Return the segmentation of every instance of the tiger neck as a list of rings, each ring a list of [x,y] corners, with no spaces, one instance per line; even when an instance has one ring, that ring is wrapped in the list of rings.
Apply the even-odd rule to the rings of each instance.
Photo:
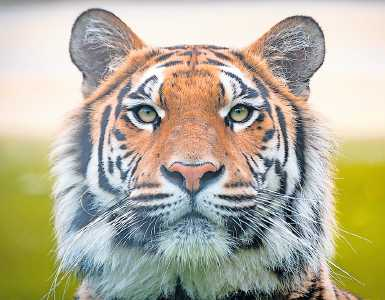
[[[328,271],[325,266],[319,273],[311,273],[307,275],[299,286],[293,290],[286,292],[263,293],[256,291],[251,291],[247,292],[240,290],[234,291],[223,297],[216,299],[221,300],[274,300],[297,299],[326,299],[330,300],[339,299],[338,296],[339,291],[336,289],[329,279]],[[178,279],[175,288],[175,290],[173,294],[166,297],[162,296],[158,297],[157,300],[196,300],[195,298],[191,298],[183,287],[179,278]]]
[[[246,292],[241,290],[236,290],[229,293],[225,296],[214,299],[221,300],[274,300],[297,299],[321,299],[334,300],[341,299],[340,297],[348,294],[339,290],[330,282],[328,271],[326,267],[323,267],[319,273],[312,273],[308,274],[297,288],[284,292],[280,292],[264,293],[256,291],[250,291]],[[190,296],[183,285],[180,279],[178,277],[174,290],[166,296],[158,296],[155,300],[197,300],[198,298]],[[101,299],[93,293],[85,281],[83,283],[76,295],[75,299],[82,300]],[[349,294],[350,298],[348,299],[356,299],[355,297]]]

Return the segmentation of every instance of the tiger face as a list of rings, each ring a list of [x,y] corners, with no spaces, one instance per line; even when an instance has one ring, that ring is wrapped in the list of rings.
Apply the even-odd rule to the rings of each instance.
[[[158,48],[149,47],[112,13],[94,9],[85,12],[76,21],[72,31],[70,51],[73,62],[83,74],[83,91],[85,99],[80,108],[73,113],[55,148],[53,170],[57,180],[55,190],[56,205],[55,216],[59,246],[58,250],[63,269],[74,270],[91,284],[100,295],[135,298],[165,296],[176,282],[182,281],[191,296],[197,295],[202,298],[225,294],[241,287],[246,291],[258,289],[263,293],[286,289],[297,283],[303,274],[318,269],[329,254],[330,243],[329,228],[331,188],[329,180],[329,142],[308,105],[309,79],[322,64],[324,55],[324,43],[322,31],[312,19],[307,17],[291,17],[281,22],[249,47],[239,50],[207,45],[192,45]],[[139,287],[124,277],[136,278],[144,272],[152,281],[151,286],[138,292]],[[218,279],[217,287],[208,291],[203,282],[210,274]],[[236,272],[238,276],[230,276],[229,270]],[[165,277],[159,280],[159,272]]]

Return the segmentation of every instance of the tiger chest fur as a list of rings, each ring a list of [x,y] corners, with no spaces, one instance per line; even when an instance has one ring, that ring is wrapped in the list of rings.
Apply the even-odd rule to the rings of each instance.
[[[76,273],[82,282],[77,299],[351,299],[355,297],[336,289],[329,280],[327,263],[332,253],[332,234],[334,223],[332,199],[332,169],[329,161],[332,150],[332,141],[308,103],[309,79],[322,64],[324,57],[324,36],[318,24],[310,17],[296,16],[281,21],[249,47],[237,49],[207,45],[187,45],[157,48],[149,47],[115,15],[100,9],[91,9],[80,15],[73,26],[70,45],[71,58],[83,75],[84,100],[68,119],[54,147],[52,168],[55,179],[55,223],[58,245],[59,272]]]

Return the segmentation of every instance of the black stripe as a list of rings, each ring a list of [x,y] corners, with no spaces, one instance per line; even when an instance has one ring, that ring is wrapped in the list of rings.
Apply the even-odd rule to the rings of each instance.
[[[146,87],[151,83],[155,83],[159,80],[158,79],[156,75],[153,75],[145,80],[137,89],[137,90],[131,93],[130,93],[128,97],[136,99],[143,99],[145,98],[150,99],[151,97],[151,95],[147,94],[145,90]]]
[[[231,216],[224,218],[225,227],[229,235],[230,235],[234,238],[237,239],[242,235],[240,234],[244,233],[249,226],[249,221],[247,217],[245,216]]]
[[[272,109],[268,99],[269,97],[269,92],[268,90],[262,82],[258,79],[254,77],[253,80],[253,81],[256,85],[256,86],[260,93],[264,101],[264,107],[265,109],[268,113],[271,119],[273,120],[272,111]]]
[[[265,86],[258,78],[254,77],[253,76],[253,81],[256,85],[258,89],[261,94],[262,97],[267,99],[270,96],[269,93],[268,89]]]
[[[142,157],[139,157],[136,161],[134,166],[132,168],[130,172],[131,174],[130,173],[130,178],[132,178],[137,169],[139,164],[142,159]]]
[[[288,137],[286,124],[285,117],[280,107],[276,106],[275,107],[278,117],[278,119],[282,133],[283,137],[284,145],[284,161],[283,165],[285,165],[287,163],[288,157],[288,150],[289,152],[288,145]]]
[[[126,180],[128,176],[128,175],[132,169],[132,164],[135,163],[136,159],[138,155],[139,154],[135,154],[130,160],[127,164],[127,168],[126,171],[125,171],[121,169],[120,168],[121,173],[121,177],[120,175],[122,181]]]
[[[165,49],[174,50],[182,49],[186,49],[189,47],[186,45],[175,45],[177,46],[173,46],[165,47]]]
[[[280,184],[279,193],[283,195],[287,194],[286,193],[287,185],[287,172],[283,170],[283,169],[280,162],[277,159],[275,162],[275,172],[279,177],[280,175]]]
[[[265,117],[265,114],[261,111],[259,111],[259,115],[257,116],[256,121],[260,122],[264,121]]]
[[[287,173],[288,172],[284,171],[281,173],[280,182],[280,186],[279,193],[283,195],[287,194],[286,193],[287,187]]]
[[[257,98],[259,95],[259,93],[254,89],[247,87],[243,94],[244,95],[240,95],[245,99],[250,99]]]
[[[270,129],[266,131],[264,136],[262,140],[264,143],[265,141],[265,143],[273,138],[275,131],[274,129]]]
[[[109,104],[105,109],[103,113],[101,122],[100,127],[100,133],[98,149],[98,172],[99,186],[104,190],[111,193],[116,193],[115,189],[111,186],[106,177],[103,159],[104,141],[106,132],[106,128],[108,124],[109,119],[111,112],[111,107]]]
[[[220,52],[215,51],[210,49],[213,54],[217,57],[224,60],[229,61],[232,59],[227,55],[224,54]]]
[[[157,183],[147,182],[143,182],[135,186],[135,190],[136,189],[140,190],[138,189],[149,188],[159,188],[160,186],[161,185]]]
[[[299,168],[300,177],[299,181],[296,185],[295,190],[289,198],[287,199],[285,211],[285,221],[289,224],[290,228],[294,234],[298,236],[302,231],[301,227],[297,224],[293,213],[293,209],[296,204],[296,200],[297,192],[301,191],[302,188],[305,182],[306,171],[305,158],[305,134],[303,126],[304,126],[303,121],[301,109],[295,105],[291,102],[288,102],[292,109],[294,113],[295,117],[295,128],[296,134],[295,151],[297,160],[297,164]]]
[[[294,105],[292,105],[293,110],[294,109],[296,117],[296,126],[295,124],[296,135],[295,153],[296,153],[298,167],[300,168],[300,184],[302,187],[305,181],[306,170],[305,153],[305,136],[303,120],[301,109]]]
[[[299,300],[309,300],[313,299],[313,296],[319,291],[319,287],[317,287],[317,283],[316,279],[313,279],[311,285],[305,294],[301,297],[297,298]]]
[[[98,211],[96,207],[95,206],[95,195],[91,193],[84,190],[83,190],[81,194],[80,200],[80,204],[75,213],[75,215],[72,221],[71,220],[70,229],[72,231],[77,231],[88,225],[91,222],[98,216]]]
[[[134,151],[132,150],[128,151],[123,155],[123,157],[124,159],[128,157],[134,153]]]
[[[188,50],[181,53],[178,53],[178,56],[192,56],[193,52],[192,50]]]
[[[237,51],[232,51],[232,54],[236,57],[237,57],[241,64],[249,71],[254,71],[255,68],[251,64],[247,62],[243,54]]]
[[[228,212],[244,213],[249,212],[254,212],[255,208],[256,208],[256,204],[250,204],[252,205],[237,207],[239,206],[233,206],[221,205],[213,204],[214,208]]]
[[[248,97],[249,94],[250,96],[250,98],[254,98],[258,96],[258,94],[256,90],[250,88],[243,82],[241,78],[240,78],[236,75],[230,72],[226,71],[221,71],[225,74],[236,81],[237,81],[240,86],[241,90],[241,92],[240,93],[236,95],[236,97],[240,97],[243,96]],[[234,93],[235,95],[235,90]]]
[[[122,102],[125,96],[127,95],[131,88],[131,81],[129,81],[120,91],[117,98],[118,99],[118,103],[115,109],[115,119],[117,119],[122,109]]]
[[[223,83],[220,82],[219,85],[220,94],[223,99],[225,96],[225,89]]]
[[[79,147],[78,151],[79,159],[78,157],[79,163],[79,167],[78,172],[85,177],[87,172],[88,165],[90,160],[92,151],[91,132],[90,114],[91,114],[90,107],[86,106],[83,111],[80,124],[80,129],[75,139]]]
[[[234,182],[227,183],[223,186],[226,188],[235,188],[246,187],[250,187],[250,183],[242,181],[238,181]]]
[[[277,140],[276,149],[279,150],[281,146],[281,135],[279,131],[277,131]]]
[[[168,53],[158,56],[160,57],[155,58],[155,62],[161,62],[168,59],[169,58],[177,52],[174,51],[169,53]]]
[[[165,102],[165,99],[163,91],[163,83],[161,83],[159,89],[159,100],[162,107],[167,108],[167,106]]]
[[[206,45],[201,47],[206,48],[207,48],[211,50],[211,49],[220,50],[227,50],[230,48],[226,47],[213,45]]]
[[[111,157],[108,157],[108,172],[111,174],[115,173],[114,172],[114,165],[112,160]]]
[[[104,92],[94,99],[92,101],[90,104],[92,104],[107,96],[108,96],[113,93],[116,88],[124,81],[133,74],[140,68],[150,59],[157,55],[159,55],[159,50],[152,50],[145,54],[145,59],[138,64],[133,64],[132,68],[129,69],[124,72],[124,76],[122,76]]]
[[[273,164],[273,160],[272,159],[264,158],[264,159],[263,161],[266,168],[270,168]]]
[[[115,137],[118,141],[122,141],[126,140],[126,138],[125,134],[123,134],[120,130],[115,127],[114,126],[113,130],[112,130]]]
[[[179,65],[185,63],[182,61],[171,61],[169,62],[168,62],[158,66],[158,68],[170,67],[171,66]]]
[[[146,201],[155,200],[159,200],[171,197],[172,195],[173,194],[165,193],[159,193],[157,194],[142,194],[134,197],[130,197],[129,200],[132,201]]]
[[[255,199],[255,195],[250,195],[246,194],[242,195],[243,194],[231,195],[221,194],[217,194],[216,196],[221,199],[225,200],[234,201],[250,200],[254,200]]]
[[[248,157],[243,153],[242,154],[244,157],[249,168],[250,172],[251,172],[253,177],[257,182],[258,183],[261,177],[261,174],[256,172],[252,166],[251,165]]]
[[[229,65],[224,64],[224,63],[217,60],[208,58],[207,61],[208,62],[204,62],[207,64],[219,66],[223,67],[227,67]]]

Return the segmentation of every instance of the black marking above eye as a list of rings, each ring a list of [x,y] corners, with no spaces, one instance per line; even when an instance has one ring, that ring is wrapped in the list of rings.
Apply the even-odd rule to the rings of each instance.
[[[155,75],[153,75],[145,80],[136,90],[136,91],[131,92],[128,96],[129,98],[138,99],[151,99],[151,95],[146,92],[146,88],[149,88],[150,91],[152,91],[152,88],[154,84],[158,82],[158,77]]]
[[[269,92],[268,90],[262,82],[258,79],[254,77],[253,80],[261,94],[262,97],[264,98],[268,98],[269,96]]]
[[[122,89],[119,93],[118,96],[118,103],[115,109],[115,119],[117,119],[122,110],[122,103],[125,96],[127,95],[131,88],[131,81],[129,81]]]

